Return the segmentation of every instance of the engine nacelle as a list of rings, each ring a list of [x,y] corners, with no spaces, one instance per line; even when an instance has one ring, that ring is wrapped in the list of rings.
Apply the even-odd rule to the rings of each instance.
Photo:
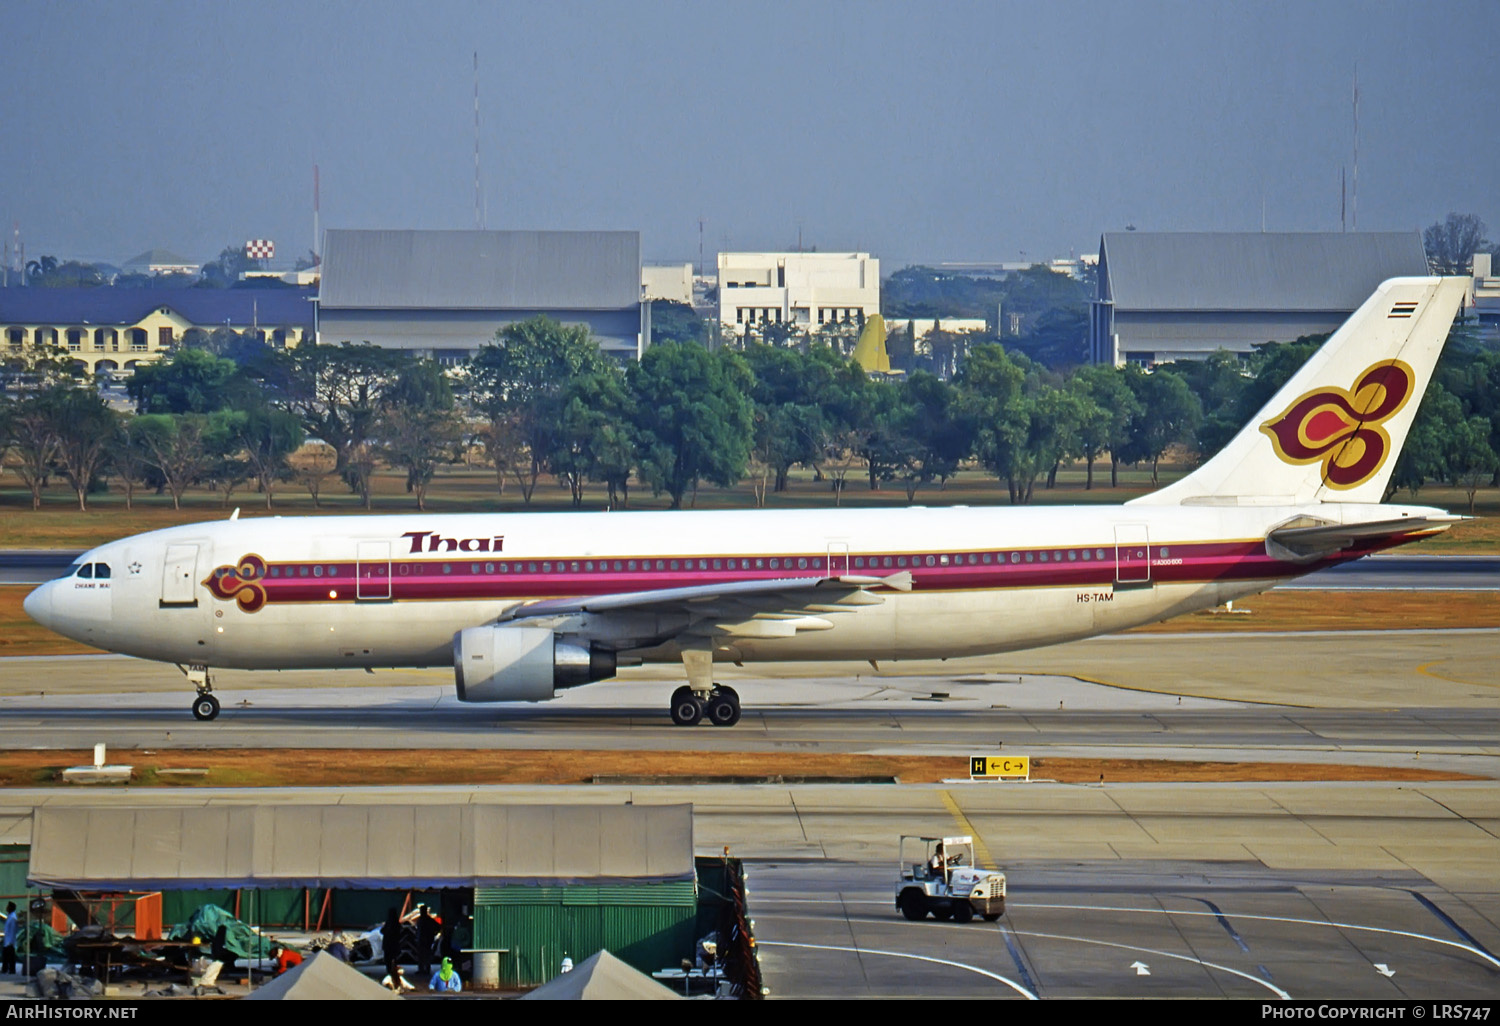
[[[548,628],[519,626],[468,628],[453,635],[457,696],[463,702],[544,701],[555,697],[556,690],[597,681],[614,675],[618,669],[614,652],[565,641]]]

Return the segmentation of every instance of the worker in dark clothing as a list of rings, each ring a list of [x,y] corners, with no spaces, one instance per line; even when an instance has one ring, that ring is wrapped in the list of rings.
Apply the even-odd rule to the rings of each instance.
[[[383,958],[387,976],[394,980],[398,978],[397,967],[400,953],[401,935],[401,925],[397,910],[391,906],[381,932]]]
[[[219,925],[210,944],[210,958],[221,963],[223,968],[220,972],[233,968],[236,963],[236,955],[227,948],[227,925]]]
[[[420,908],[416,922],[417,934],[417,949],[418,979],[424,979],[430,976],[435,943],[439,930],[439,924],[431,915],[428,907],[424,904]]]

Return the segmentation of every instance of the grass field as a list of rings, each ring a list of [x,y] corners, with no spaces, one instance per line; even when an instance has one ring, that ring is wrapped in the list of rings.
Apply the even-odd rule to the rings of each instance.
[[[132,785],[186,787],[411,786],[529,784],[589,784],[597,777],[742,780],[773,777],[842,780],[896,779],[904,783],[935,783],[968,776],[968,757],[882,756],[841,753],[778,753],[590,751],[582,758],[574,751],[451,751],[438,761],[426,750],[214,749],[187,751],[147,751],[111,748],[110,763],[134,766]],[[1461,774],[1403,768],[1327,764],[1054,758],[1032,759],[1032,778],[1070,783],[1179,782],[1260,782],[1341,780],[1422,781],[1483,779]],[[61,771],[69,766],[92,765],[92,751],[0,751],[0,787],[43,787],[62,783]],[[187,776],[160,772],[174,769],[200,770]]]
[[[228,497],[198,488],[187,492],[182,510],[173,510],[170,497],[138,492],[132,508],[127,511],[123,494],[114,489],[91,497],[89,511],[78,511],[74,495],[60,479],[45,492],[42,508],[33,511],[29,494],[13,476],[0,474],[0,548],[85,548],[132,534],[184,523],[224,518],[238,506],[243,516],[363,514],[362,503],[337,481],[330,482],[317,509],[305,490],[288,484],[277,490],[274,508],[267,511],[264,496],[245,488]],[[512,482],[502,496],[498,495],[492,470],[457,466],[442,469],[428,494],[427,507],[430,512],[483,512],[560,511],[573,509],[567,489],[544,477],[528,507]],[[1056,489],[1036,488],[1035,504],[1119,504],[1150,491],[1149,468],[1122,468],[1119,488],[1110,488],[1107,463],[1095,466],[1095,488],[1086,491],[1084,469],[1074,466],[1060,472]],[[1477,519],[1458,524],[1448,532],[1403,550],[1436,554],[1500,554],[1500,490],[1486,488],[1476,498]],[[927,487],[916,492],[917,505],[1007,506],[1005,487],[987,474],[971,470],[960,473],[943,488]],[[788,491],[767,497],[766,509],[827,508],[835,503],[829,482],[815,482],[809,472],[793,473]],[[840,505],[850,508],[899,508],[908,504],[904,490],[891,482],[872,492],[865,479],[851,472]],[[404,476],[383,473],[375,478],[372,513],[415,512],[415,499],[404,490]],[[748,481],[729,489],[701,488],[694,509],[754,508],[753,492]],[[1431,505],[1466,514],[1468,497],[1456,489],[1430,487],[1414,498],[1400,492],[1392,502]],[[635,486],[629,495],[631,509],[667,509],[670,500]],[[584,510],[605,509],[607,496],[602,487],[586,492]],[[1183,468],[1163,466],[1162,484],[1181,476]]]

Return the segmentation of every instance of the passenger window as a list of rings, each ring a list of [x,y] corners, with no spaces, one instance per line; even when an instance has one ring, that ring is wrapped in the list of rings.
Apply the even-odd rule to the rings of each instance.
[[[305,577],[309,575],[309,569],[306,565],[298,566],[298,577]]]
[[[718,570],[722,569],[722,560],[718,559],[712,560],[712,567],[714,570]]]
[[[884,568],[891,568],[893,565],[892,557],[887,556],[883,558],[882,564]]]
[[[807,565],[807,562],[806,558],[799,558],[797,561],[797,565],[799,569],[806,569]]]
[[[669,564],[669,570],[675,571],[679,569],[679,564],[677,560],[672,560]]]
[[[1097,549],[1096,552],[1096,558],[1100,560],[1106,559],[1106,551],[1103,549]]]
[[[1026,552],[1024,556],[1025,562],[1030,563],[1034,561],[1034,554],[1031,552]]]
[[[897,566],[903,568],[907,566],[907,557],[903,556],[897,558]]]
[[[655,568],[657,571],[661,571],[665,569],[665,562],[662,560],[655,560]]]
[[[579,564],[576,562],[571,562],[569,566],[571,572],[575,573],[579,572]],[[561,569],[561,563],[560,566]]]
[[[552,566],[550,562],[543,562],[541,566],[542,572],[546,573],[551,572]]]
[[[1076,561],[1077,557],[1077,553],[1076,550],[1068,550],[1067,555],[1068,561]]]
[[[447,563],[442,563],[442,572],[445,574],[451,574],[452,570],[451,564]]]
[[[1159,558],[1167,558],[1169,555],[1169,548],[1164,546],[1159,549]]]
[[[1082,557],[1085,561],[1089,561],[1092,555],[1090,550],[1082,550]]]
[[[986,552],[987,553],[982,554],[982,564],[989,565],[992,561],[992,557],[990,553]]]
[[[1039,554],[1039,561],[1044,562],[1048,561],[1048,555],[1045,551],[1040,553]]]
[[[313,576],[319,578],[323,576],[324,571],[322,565],[315,565],[313,568]]]
[[[937,561],[935,557],[931,555],[925,556],[925,562],[926,566],[931,567],[935,565]]]

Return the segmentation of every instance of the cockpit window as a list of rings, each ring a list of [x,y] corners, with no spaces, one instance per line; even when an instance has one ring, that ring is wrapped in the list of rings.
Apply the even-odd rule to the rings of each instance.
[[[82,566],[78,571],[76,576],[81,579],[93,579],[95,564],[90,563]]]
[[[81,562],[74,562],[59,574],[56,579],[62,579],[74,577],[83,565]]]
[[[110,579],[111,575],[111,569],[109,564],[103,562],[95,564],[95,579]]]

